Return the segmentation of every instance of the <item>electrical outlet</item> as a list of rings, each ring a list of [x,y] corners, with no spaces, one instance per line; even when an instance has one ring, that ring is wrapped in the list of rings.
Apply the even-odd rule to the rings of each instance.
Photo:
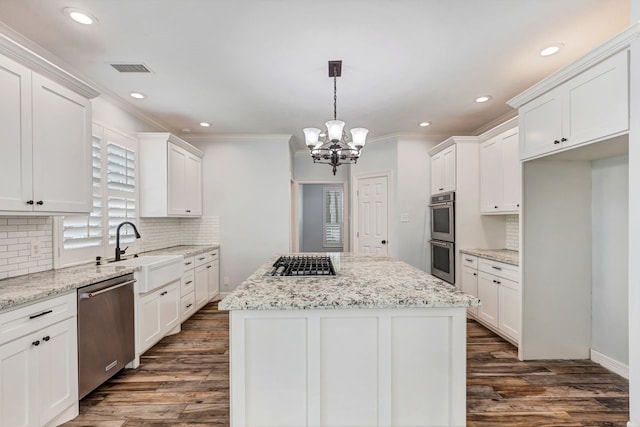
[[[400,214],[400,221],[403,222],[409,222],[409,214],[405,212]]]
[[[40,242],[38,241],[32,241],[30,245],[31,257],[31,258],[35,258],[40,256]]]
[[[223,279],[223,286],[228,287],[229,285],[229,278],[228,276],[224,276]]]

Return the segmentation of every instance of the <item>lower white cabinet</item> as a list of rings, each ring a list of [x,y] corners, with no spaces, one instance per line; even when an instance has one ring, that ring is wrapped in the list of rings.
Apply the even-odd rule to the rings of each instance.
[[[203,265],[195,268],[195,301],[196,309],[199,309],[203,306],[208,302],[208,265]]]
[[[24,335],[8,340],[0,339],[0,427],[7,427],[57,425],[72,419],[78,415],[78,378],[76,297],[75,293],[0,314],[0,326],[12,325],[12,329],[21,328]]]
[[[219,263],[218,250],[213,250],[207,254],[208,258],[208,301],[212,300],[218,295],[220,290],[219,273]]]
[[[521,287],[519,281],[519,267],[466,254],[462,254],[462,276],[461,287],[463,292],[478,297],[482,303],[480,307],[468,309],[468,313],[474,318],[497,333],[506,338],[517,343],[520,336],[521,298]]]
[[[184,263],[184,273],[181,286],[181,308],[180,321],[183,322],[205,305],[216,297],[219,293],[219,249],[212,249],[210,251],[185,258]]]
[[[180,282],[176,281],[139,297],[138,304],[139,304],[137,321],[139,324],[139,343],[138,347],[141,354],[147,350],[180,324]]]

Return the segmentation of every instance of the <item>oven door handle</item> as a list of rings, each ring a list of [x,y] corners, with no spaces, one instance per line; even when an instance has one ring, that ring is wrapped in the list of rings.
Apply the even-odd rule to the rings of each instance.
[[[442,247],[449,248],[453,246],[453,243],[448,242],[444,242],[434,241],[433,240],[429,242],[433,245]]]
[[[80,299],[89,299],[95,297],[99,295],[116,289],[136,282],[135,278],[134,280],[127,281],[113,286],[102,289],[96,292],[90,292],[84,293],[80,295]]]
[[[450,207],[453,206],[453,202],[444,202],[440,203],[430,204],[429,207],[432,208]]]

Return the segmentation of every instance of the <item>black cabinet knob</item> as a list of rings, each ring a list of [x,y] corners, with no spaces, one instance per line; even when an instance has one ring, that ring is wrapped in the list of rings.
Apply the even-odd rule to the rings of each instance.
[[[46,336],[42,338],[43,341],[48,342],[50,340],[50,336]]]
[[[165,291],[161,293],[160,296],[163,296],[167,294],[168,292],[169,291]]]
[[[35,204],[34,203],[34,201],[32,200],[28,200],[26,203],[26,204],[31,205]]]
[[[562,139],[561,137],[561,142],[566,142],[567,140],[567,139],[563,137]]]
[[[554,142],[552,143],[556,144],[560,144],[560,141],[558,140],[554,140]]]
[[[499,207],[496,205],[493,207],[497,209]]]
[[[382,240],[381,243],[382,244],[384,245],[388,242],[386,240]]]
[[[473,273],[473,276],[477,276],[477,273]]]
[[[37,202],[36,203],[36,204],[41,206],[42,205],[45,203],[41,200]]]
[[[37,347],[38,346],[40,345],[40,341],[39,340],[37,340],[33,342],[32,341],[32,345]]]

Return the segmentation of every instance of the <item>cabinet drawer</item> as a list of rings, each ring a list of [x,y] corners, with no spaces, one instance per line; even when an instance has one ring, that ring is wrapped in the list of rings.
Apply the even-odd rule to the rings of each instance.
[[[218,250],[214,250],[207,253],[209,263],[211,261],[213,261],[218,260],[219,256],[218,255]]]
[[[35,303],[21,308],[0,314],[0,345],[16,338],[33,332],[65,319],[76,316],[77,312],[77,302],[76,291],[69,294],[44,301]]]
[[[209,261],[207,253],[203,253],[201,254],[195,255],[195,267],[197,267],[201,266],[205,264]]]
[[[195,267],[195,257],[191,256],[192,257],[185,257],[184,260],[184,271],[186,272],[189,270],[193,270]]]
[[[476,256],[470,255],[463,253],[461,254],[462,262],[462,266],[465,266],[476,269],[478,268],[478,257]]]
[[[519,267],[512,265],[490,260],[484,259],[479,259],[478,264],[478,269],[481,271],[518,282],[520,281],[519,274]]]
[[[181,297],[189,293],[194,291],[195,287],[195,276],[193,270],[188,270],[190,271],[186,271],[181,280]]]
[[[187,319],[193,314],[194,314],[196,310],[195,299],[195,295],[193,291],[190,294],[182,296],[181,301],[181,308],[180,317],[182,323]]]

